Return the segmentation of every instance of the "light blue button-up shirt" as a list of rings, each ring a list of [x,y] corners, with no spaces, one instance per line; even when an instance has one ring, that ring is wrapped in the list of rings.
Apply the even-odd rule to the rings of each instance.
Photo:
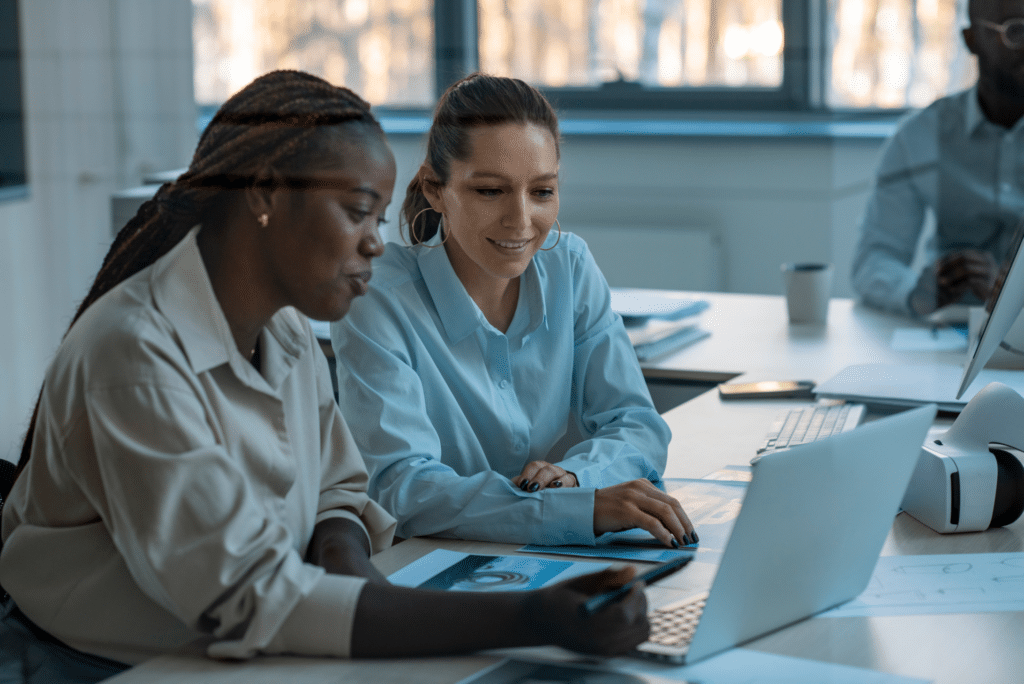
[[[332,342],[338,361],[339,401],[370,472],[370,494],[399,520],[398,536],[439,535],[470,539],[544,544],[593,543],[594,489],[642,477],[657,483],[665,469],[670,430],[656,411],[620,317],[611,311],[609,288],[582,239],[566,232],[553,250],[538,252],[522,277],[518,306],[506,334],[494,328],[469,296],[450,263],[443,247],[389,245],[377,263],[369,294],[355,302],[346,318],[332,326]],[[526,463],[536,460],[554,461],[577,476],[580,487],[525,493],[511,483]],[[579,437],[564,455],[551,452],[567,429]],[[552,233],[545,245],[550,247],[558,237]]]
[[[861,235],[852,270],[854,288],[867,304],[909,315],[908,299],[920,276],[911,266],[928,211],[935,214],[936,236],[926,248],[929,262],[946,253],[970,248],[991,252],[998,261],[1005,258],[1018,222],[1024,214],[1024,119],[1008,130],[987,120],[978,103],[976,88],[940,99],[904,120],[882,153],[875,185],[862,220]]]

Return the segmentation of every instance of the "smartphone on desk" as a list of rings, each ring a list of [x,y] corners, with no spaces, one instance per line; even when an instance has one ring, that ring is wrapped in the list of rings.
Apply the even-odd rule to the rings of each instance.
[[[776,398],[813,399],[812,391],[815,386],[814,381],[804,380],[798,381],[766,381],[743,383],[723,383],[718,385],[719,397],[724,400],[733,399],[765,399]]]

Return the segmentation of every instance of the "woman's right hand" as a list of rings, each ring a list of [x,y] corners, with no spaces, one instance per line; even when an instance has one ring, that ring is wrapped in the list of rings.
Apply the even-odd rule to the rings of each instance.
[[[645,478],[595,490],[594,517],[594,535],[640,527],[649,532],[667,547],[673,546],[673,538],[682,546],[699,541],[693,525],[677,499],[659,489]]]
[[[648,638],[650,629],[647,617],[647,604],[642,582],[635,585],[625,597],[590,615],[583,613],[583,604],[592,597],[618,588],[633,578],[635,571],[631,566],[618,569],[610,569],[570,579],[553,586],[535,591],[528,601],[526,608],[529,613],[529,619],[541,643],[557,645],[577,652],[610,656],[628,653]]]

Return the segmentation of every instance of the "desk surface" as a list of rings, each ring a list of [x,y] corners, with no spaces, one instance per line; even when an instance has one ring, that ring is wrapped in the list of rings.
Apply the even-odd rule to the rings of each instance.
[[[893,330],[913,325],[909,321],[865,309],[848,300],[833,300],[827,326],[789,326],[782,297],[702,293],[713,304],[704,317],[704,325],[713,332],[712,337],[644,366],[647,373],[681,380],[723,381],[744,373],[747,379],[804,378],[822,381],[851,362],[961,363],[963,353],[893,352],[889,345]],[[857,666],[944,683],[1019,681],[1024,670],[1024,648],[1019,647],[1024,630],[1024,612],[806,620],[750,643],[749,649]],[[190,674],[209,682],[305,681],[390,682],[456,682],[497,659],[495,655],[483,654],[468,657],[393,661],[341,661],[289,658],[262,658],[249,663],[226,664],[188,655],[158,658],[118,676],[115,682],[177,682]],[[777,413],[796,401],[720,401],[716,392],[708,392],[664,414],[673,431],[666,477],[700,477],[728,465],[745,463],[754,452]],[[885,544],[882,555],[1024,551],[1024,518],[1003,529],[959,535],[940,535],[900,513]],[[491,553],[510,553],[516,546],[462,541],[411,539],[375,556],[374,563],[388,574],[435,548]],[[714,574],[693,564],[668,580],[664,590],[691,591],[708,586]]]

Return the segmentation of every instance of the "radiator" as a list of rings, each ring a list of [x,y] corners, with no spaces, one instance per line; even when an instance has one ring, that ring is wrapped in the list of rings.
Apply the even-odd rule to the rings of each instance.
[[[720,236],[716,230],[688,227],[563,225],[563,229],[576,233],[586,241],[597,263],[612,287],[639,287],[684,290],[719,291],[723,290],[725,268]]]

